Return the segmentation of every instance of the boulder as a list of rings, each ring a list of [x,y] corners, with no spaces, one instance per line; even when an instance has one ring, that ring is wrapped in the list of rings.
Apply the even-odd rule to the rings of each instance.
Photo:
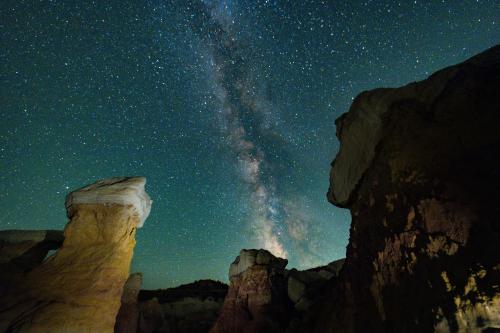
[[[332,280],[337,278],[345,259],[339,259],[325,266],[316,267],[311,269],[300,271],[293,269],[288,272],[288,296],[295,306],[295,309],[300,312],[304,312],[308,310],[310,306],[317,302],[323,295],[323,290],[328,283],[333,284]]]
[[[113,332],[116,316],[119,309],[123,287],[129,275],[129,269],[135,243],[135,232],[142,224],[149,213],[151,202],[144,189],[146,179],[141,177],[115,178],[104,180],[70,193],[67,197],[66,204],[69,221],[64,231],[64,241],[60,249],[40,265],[27,273],[3,298],[0,307],[0,332]]]

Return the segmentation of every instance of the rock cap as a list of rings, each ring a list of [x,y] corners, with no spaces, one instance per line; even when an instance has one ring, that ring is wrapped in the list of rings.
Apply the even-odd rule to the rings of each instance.
[[[146,177],[115,177],[98,181],[94,184],[88,185],[72,192],[67,195],[65,204],[68,217],[73,216],[73,205],[82,204],[124,205],[125,206],[131,205],[136,212],[140,220],[137,226],[139,228],[143,226],[145,220],[149,215],[151,208],[152,201],[149,196],[145,191]]]
[[[280,270],[284,270],[289,260],[277,257],[276,257],[266,250],[262,249],[242,249],[239,256],[237,256],[234,262],[230,265],[229,274],[229,279],[230,279],[242,273],[252,266],[257,265],[262,265],[275,267]]]

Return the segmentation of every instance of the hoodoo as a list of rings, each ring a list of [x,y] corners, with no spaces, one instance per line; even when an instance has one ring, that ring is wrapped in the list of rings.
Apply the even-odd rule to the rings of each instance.
[[[332,165],[328,198],[333,204],[351,209],[352,223],[346,260],[337,285],[332,286],[330,295],[310,313],[313,323],[304,331],[329,332],[488,332],[500,328],[500,227],[498,222],[500,190],[499,156],[500,148],[500,46],[496,46],[460,64],[438,71],[425,80],[394,89],[378,89],[362,93],[354,101],[349,111],[336,121],[340,150]]]
[[[285,259],[274,257],[269,251],[252,249],[253,250],[241,250],[240,254],[230,266],[229,274],[230,286],[218,319],[210,332],[217,333],[244,332],[248,333],[267,332],[284,332],[289,319],[289,313],[292,305],[287,296],[287,287],[285,275],[285,268],[288,261]]]
[[[0,305],[0,332],[96,332],[109,333],[113,332],[124,285],[129,275],[129,269],[135,244],[135,231],[142,226],[150,211],[151,201],[144,188],[147,179],[141,177],[106,179],[70,193],[66,200],[67,213],[70,220],[64,231],[64,242],[59,250],[40,265],[27,273],[3,299]]]

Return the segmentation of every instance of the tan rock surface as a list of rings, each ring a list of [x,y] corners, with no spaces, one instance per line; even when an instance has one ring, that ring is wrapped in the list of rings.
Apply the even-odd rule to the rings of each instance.
[[[285,273],[286,259],[277,258],[265,250],[241,250],[240,254],[230,266],[230,286],[219,317],[210,332],[217,333],[243,332],[247,333],[260,332],[283,332],[288,324],[290,311],[292,305],[287,296],[287,284]]]
[[[90,199],[80,203],[74,200],[79,197],[80,191],[75,191],[68,196],[68,216],[71,220],[64,230],[64,243],[58,251],[41,265],[30,271],[2,301],[0,305],[0,332],[90,332],[113,333],[116,315],[119,310],[123,287],[129,275],[129,269],[135,243],[135,233],[149,213],[150,200],[144,191],[145,179],[141,177],[133,178],[117,178],[99,182],[85,189],[87,198],[93,187],[97,192],[94,197],[95,204]],[[117,189],[115,199],[101,200],[100,192],[104,186],[106,195],[113,192],[113,188]]]

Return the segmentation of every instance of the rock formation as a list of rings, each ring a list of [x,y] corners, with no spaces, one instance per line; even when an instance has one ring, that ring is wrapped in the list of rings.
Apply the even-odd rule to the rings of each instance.
[[[121,300],[121,305],[117,315],[114,329],[115,333],[136,333],[138,324],[139,314],[138,297],[142,283],[142,273],[132,273],[129,277],[124,285]]]
[[[114,178],[101,181],[73,192],[67,196],[66,205],[68,216],[70,220],[64,231],[64,242],[59,250],[40,265],[27,273],[2,299],[0,306],[0,332],[113,332],[116,316],[119,309],[123,286],[129,275],[129,268],[135,244],[135,233],[137,228],[141,226],[149,213],[151,202],[144,190],[145,179],[141,177]]]
[[[308,310],[310,306],[317,302],[323,295],[325,288],[333,283],[332,280],[337,278],[345,260],[341,259],[333,262],[327,265],[301,271],[293,269],[288,272],[287,287],[289,299],[294,303],[295,309],[299,312],[304,312]]]
[[[25,273],[40,265],[50,250],[58,249],[62,244],[64,238],[62,231],[52,230],[40,230],[36,231],[26,230],[5,230],[0,232],[0,299],[10,287],[11,281],[16,281]]]
[[[230,266],[229,274],[230,286],[220,314],[210,333],[243,332],[247,333],[256,332],[283,332],[288,324],[292,305],[287,296],[287,284],[285,272],[286,259],[277,258],[265,250],[241,250],[240,254]]]
[[[362,93],[354,101],[349,111],[336,121],[340,150],[332,165],[328,198],[335,205],[349,208],[353,216],[346,261],[337,288],[333,285],[327,300],[310,311],[307,331],[331,332],[485,332],[500,328],[500,226],[498,222],[500,190],[500,45],[459,64],[439,71],[425,80],[395,89],[378,89]]]
[[[206,280],[202,280],[174,288],[162,290],[141,290],[139,297],[139,301],[140,315],[138,333],[164,332],[175,333],[206,333],[214,323],[220,311],[225,297],[227,293],[227,285],[218,281]]]

